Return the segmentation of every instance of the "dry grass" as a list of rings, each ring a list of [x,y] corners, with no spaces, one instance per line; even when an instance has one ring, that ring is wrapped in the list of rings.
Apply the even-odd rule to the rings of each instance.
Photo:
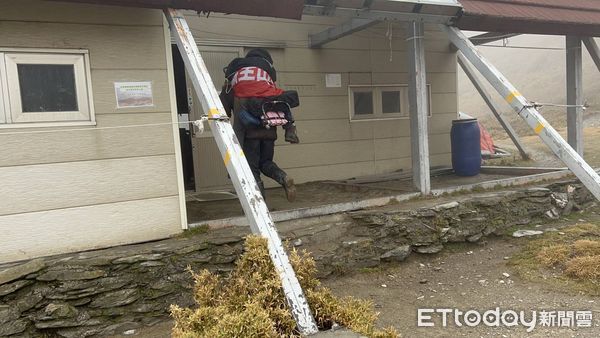
[[[600,281],[600,255],[594,255],[590,256],[584,256],[576,257],[572,259],[567,262],[565,271],[567,275],[580,279],[588,279],[593,280]]]
[[[600,255],[600,241],[586,240],[578,240],[573,244],[573,248],[576,255],[581,256],[591,256]]]
[[[563,229],[562,234],[556,233],[546,233],[541,237],[530,242],[522,253],[514,257],[511,262],[520,274],[527,279],[557,284],[561,288],[567,287],[593,295],[600,295],[600,226],[593,224],[582,224]],[[555,278],[548,278],[550,274]]]
[[[194,298],[199,308],[194,309],[184,309],[177,306],[171,306],[171,313],[175,321],[173,336],[185,338],[200,337],[298,337],[299,333],[286,303],[278,275],[269,257],[266,240],[255,236],[249,236],[246,241],[246,251],[236,263],[236,267],[227,278],[222,278],[205,270],[193,275],[195,280]],[[293,250],[290,255],[290,261],[304,290],[318,325],[320,329],[329,329],[335,323],[370,337],[397,337],[398,333],[392,327],[381,331],[376,329],[375,324],[377,317],[371,302],[352,298],[336,298],[329,289],[325,288],[315,276],[317,271],[314,261],[308,253]]]
[[[551,267],[566,263],[570,256],[571,250],[567,245],[561,244],[559,245],[554,245],[546,247],[541,248],[537,255],[537,259],[543,264],[547,266]]]

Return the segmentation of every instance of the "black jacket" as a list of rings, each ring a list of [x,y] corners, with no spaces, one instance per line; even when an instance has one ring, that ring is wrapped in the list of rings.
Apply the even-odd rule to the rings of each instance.
[[[227,113],[230,117],[233,110],[234,100],[234,94],[232,88],[228,85],[231,83],[236,72],[245,67],[257,67],[262,69],[267,72],[273,81],[277,82],[277,74],[273,65],[273,61],[271,56],[267,50],[260,48],[249,51],[245,58],[237,58],[231,61],[229,65],[223,69],[226,80],[220,94],[220,98]]]

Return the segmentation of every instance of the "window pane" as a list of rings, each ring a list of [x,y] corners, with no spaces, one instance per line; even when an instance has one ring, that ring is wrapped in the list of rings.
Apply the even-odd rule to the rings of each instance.
[[[401,113],[401,108],[400,91],[395,90],[391,91],[381,91],[382,99],[382,111],[384,114],[397,113]]]
[[[354,115],[366,115],[373,114],[373,96],[372,92],[353,92],[354,100]]]
[[[22,108],[24,113],[78,111],[78,106],[75,79],[75,70],[73,65],[56,65],[34,64],[17,64],[21,94]]]

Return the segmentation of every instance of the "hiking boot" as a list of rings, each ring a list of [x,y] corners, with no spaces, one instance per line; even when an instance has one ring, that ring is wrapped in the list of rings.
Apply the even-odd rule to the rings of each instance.
[[[297,144],[300,142],[297,133],[296,127],[295,125],[291,125],[286,128],[284,128],[285,130],[285,141],[293,144]]]
[[[290,202],[294,202],[296,198],[296,187],[292,178],[288,176],[286,176],[282,185],[284,189],[286,196],[287,200]]]

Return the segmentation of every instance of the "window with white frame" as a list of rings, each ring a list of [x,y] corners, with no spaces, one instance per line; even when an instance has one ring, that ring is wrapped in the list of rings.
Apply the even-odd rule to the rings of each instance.
[[[0,123],[5,127],[30,126],[39,127],[43,124],[56,125],[85,125],[94,123],[90,79],[89,60],[87,52],[81,51],[71,52],[65,51],[29,52],[25,50],[12,51],[4,51],[0,50]]]
[[[361,120],[394,119],[405,118],[409,117],[408,85],[359,85],[357,86],[349,86],[350,120]],[[429,116],[431,116],[430,85],[427,85],[428,98],[429,102]]]

